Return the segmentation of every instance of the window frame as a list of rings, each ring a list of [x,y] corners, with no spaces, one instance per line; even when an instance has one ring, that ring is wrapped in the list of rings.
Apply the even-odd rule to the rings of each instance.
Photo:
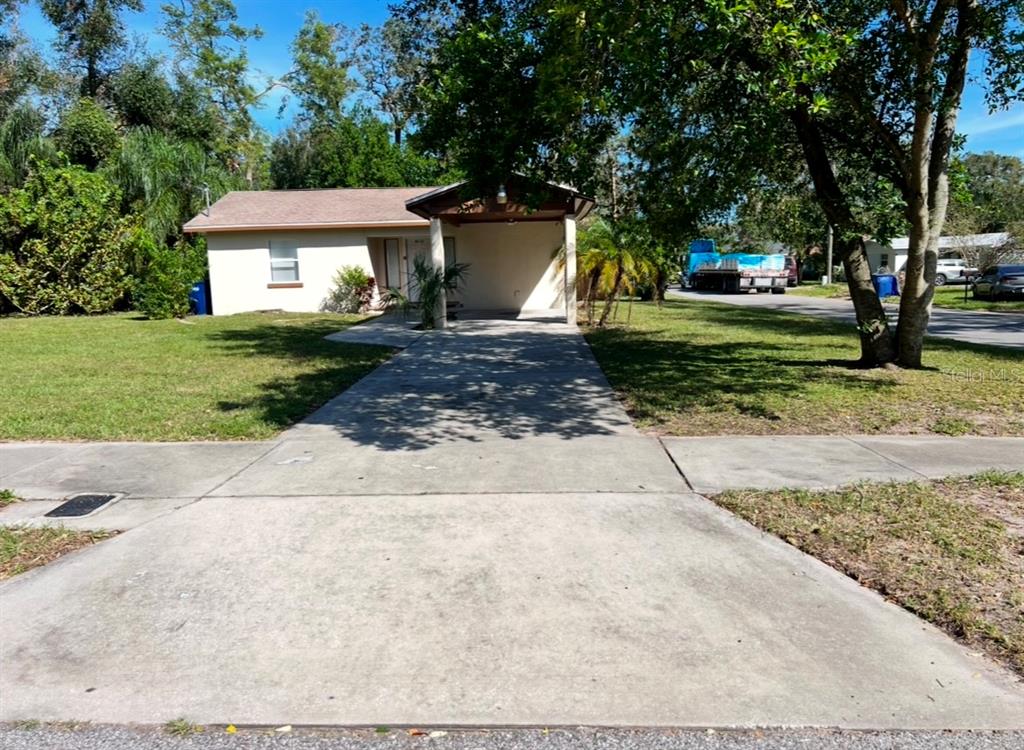
[[[269,274],[268,286],[273,287],[295,286],[302,284],[299,256],[299,248],[296,244],[270,240],[268,244]],[[284,269],[289,269],[293,272],[293,276],[289,278],[275,278],[275,272]],[[289,254],[284,256],[280,255],[282,251]],[[276,258],[275,251],[279,254]]]

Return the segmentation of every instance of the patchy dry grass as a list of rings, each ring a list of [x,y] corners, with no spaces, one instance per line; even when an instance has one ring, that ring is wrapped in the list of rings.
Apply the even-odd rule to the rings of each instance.
[[[0,509],[1,509],[19,501],[14,492],[8,489],[0,489]]]
[[[927,340],[923,370],[862,370],[851,365],[859,356],[859,344],[852,326],[803,315],[710,302],[685,300],[633,305],[630,326],[587,331],[586,336],[604,372],[640,426],[668,435],[751,434],[931,434],[1024,435],[1024,358],[1018,350],[980,346],[942,339]]]
[[[989,472],[972,477],[913,484],[860,484],[833,491],[731,491],[715,497],[715,501],[759,527],[778,536],[942,628],[972,647],[982,650],[1024,675],[1024,474]]]
[[[4,580],[29,570],[49,563],[61,556],[111,537],[116,532],[102,531],[82,531],[59,527],[0,527],[0,580]]]

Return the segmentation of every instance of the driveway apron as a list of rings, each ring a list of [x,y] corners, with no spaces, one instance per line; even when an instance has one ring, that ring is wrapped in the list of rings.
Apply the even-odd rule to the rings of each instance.
[[[576,329],[546,321],[464,321],[453,330],[422,336],[394,359],[304,421],[215,488],[116,537],[0,585],[0,719],[159,723],[182,717],[200,724],[430,726],[486,725],[803,726],[871,728],[1003,728],[1024,726],[1024,692],[1012,675],[839,573],[742,521],[689,490],[658,440],[636,433]],[[696,450],[676,442],[672,454],[687,461]],[[46,451],[34,450],[29,459],[55,461]]]

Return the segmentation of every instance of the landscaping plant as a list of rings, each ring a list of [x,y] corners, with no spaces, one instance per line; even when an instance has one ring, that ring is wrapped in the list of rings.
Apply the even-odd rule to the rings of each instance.
[[[407,314],[414,309],[419,311],[422,329],[432,329],[436,327],[436,314],[442,295],[453,294],[464,284],[469,265],[465,263],[453,263],[442,270],[434,266],[430,258],[420,255],[414,259],[411,281],[414,294],[408,297],[398,289],[390,288],[382,295],[382,306],[386,309],[397,309]]]
[[[120,192],[101,175],[76,166],[53,167],[36,162],[24,186],[0,196],[0,307],[32,314],[102,313],[113,309],[124,300],[131,287],[129,260],[134,254],[140,237],[135,216],[120,216]]]
[[[326,312],[351,313],[364,312],[370,308],[376,286],[375,279],[369,276],[362,267],[354,265],[341,267],[334,276],[334,287],[322,304],[322,310]]]
[[[182,317],[190,313],[190,301],[189,296],[192,286],[205,275],[205,243],[198,247],[184,241],[173,247],[158,244],[149,239],[145,246],[141,276],[134,286],[133,297],[135,308],[151,319]]]

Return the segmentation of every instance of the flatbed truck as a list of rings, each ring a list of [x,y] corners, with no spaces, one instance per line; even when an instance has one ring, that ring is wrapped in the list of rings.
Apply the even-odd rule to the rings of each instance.
[[[686,285],[693,289],[726,293],[748,292],[752,290],[781,294],[785,293],[790,275],[785,265],[785,257],[781,255],[762,255],[742,253],[719,254],[714,240],[695,240],[690,243],[683,265],[686,270],[683,279]]]

